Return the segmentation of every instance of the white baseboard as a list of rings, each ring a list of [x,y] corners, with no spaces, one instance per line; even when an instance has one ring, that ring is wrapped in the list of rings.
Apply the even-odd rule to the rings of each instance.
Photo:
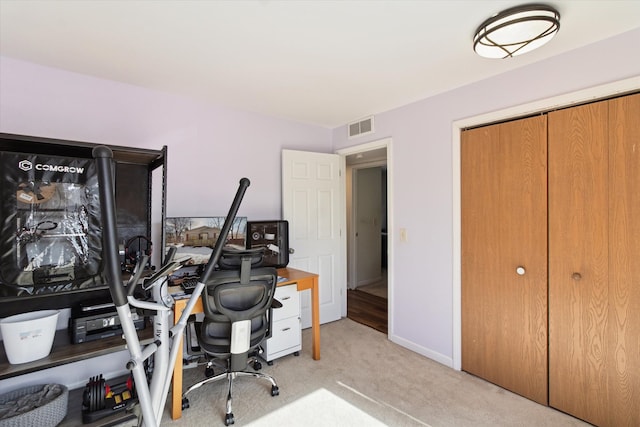
[[[391,341],[408,349],[426,357],[446,366],[453,369],[453,359],[440,353],[433,350],[416,344],[403,338],[393,335],[389,335],[388,337]]]

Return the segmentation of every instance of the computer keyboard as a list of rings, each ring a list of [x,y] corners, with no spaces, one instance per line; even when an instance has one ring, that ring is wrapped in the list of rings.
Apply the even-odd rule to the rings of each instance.
[[[188,293],[192,293],[198,283],[199,279],[200,278],[193,277],[191,278],[186,278],[182,281],[180,285],[185,292]]]

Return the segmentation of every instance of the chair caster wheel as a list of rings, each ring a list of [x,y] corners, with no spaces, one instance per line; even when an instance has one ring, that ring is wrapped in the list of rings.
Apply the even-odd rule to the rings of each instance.
[[[189,400],[186,397],[182,399],[182,406],[181,404],[182,410],[184,410],[190,408]]]
[[[228,426],[235,423],[234,417],[232,413],[227,413],[225,417],[225,425]]]
[[[212,367],[209,367],[205,368],[205,375],[208,379],[209,378],[214,376],[214,369]]]
[[[279,394],[279,390],[278,386],[272,386],[271,391],[271,395],[274,396],[278,396]]]
[[[253,365],[253,369],[257,371],[262,369],[262,364],[260,362],[256,361]]]

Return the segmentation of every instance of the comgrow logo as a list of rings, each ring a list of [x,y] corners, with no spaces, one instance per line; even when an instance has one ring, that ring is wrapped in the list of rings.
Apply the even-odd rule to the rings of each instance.
[[[65,165],[46,164],[38,163],[34,166],[33,163],[28,160],[21,160],[18,165],[20,169],[24,171],[28,171],[34,168],[39,171],[46,171],[68,173],[79,174],[83,174],[85,169],[84,167],[77,167]]]
[[[28,171],[32,169],[33,167],[32,163],[30,161],[26,160],[23,160],[19,162],[19,168],[24,171]]]

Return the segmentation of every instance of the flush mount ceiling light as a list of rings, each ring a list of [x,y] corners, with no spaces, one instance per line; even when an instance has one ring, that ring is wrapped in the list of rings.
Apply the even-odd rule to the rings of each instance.
[[[483,22],[477,30],[473,40],[474,51],[482,57],[491,58],[504,58],[516,56],[533,50],[545,44],[552,39],[559,29],[559,12],[550,6],[538,4],[530,4],[510,8],[495,15]]]

